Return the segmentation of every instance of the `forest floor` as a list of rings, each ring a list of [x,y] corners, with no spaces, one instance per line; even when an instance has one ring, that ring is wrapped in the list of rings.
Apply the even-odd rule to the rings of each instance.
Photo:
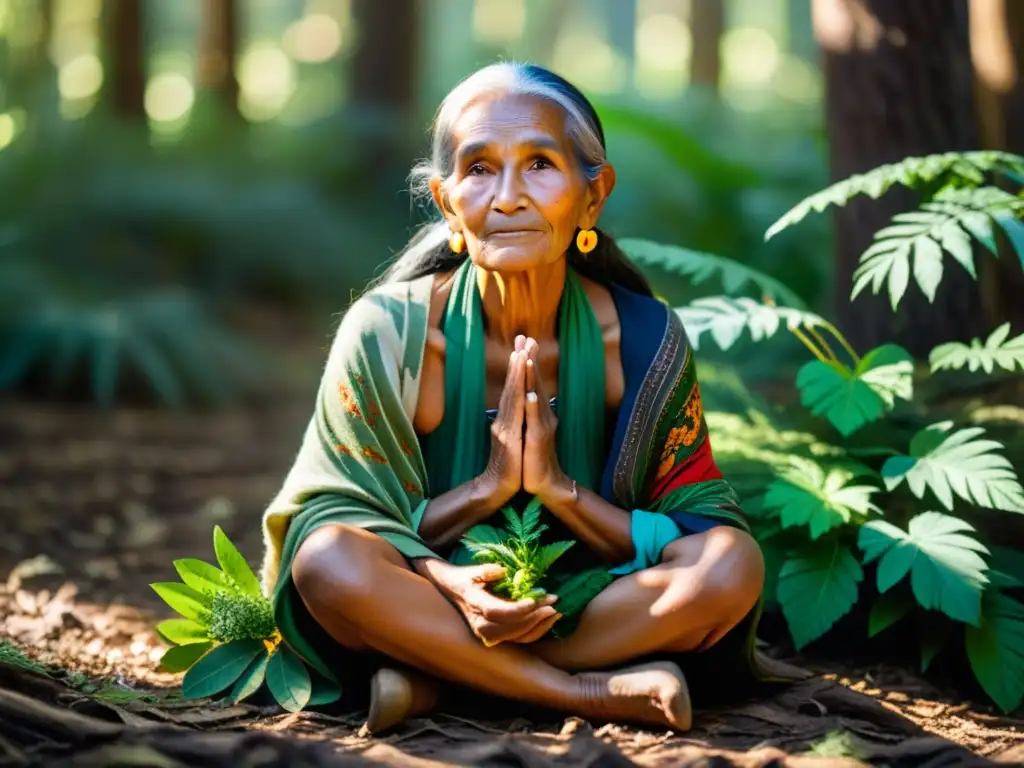
[[[380,764],[422,766],[454,764],[542,766],[555,765],[911,765],[944,766],[1024,763],[1024,720],[998,716],[986,703],[970,702],[897,667],[790,658],[816,675],[768,697],[697,715],[694,730],[684,735],[580,721],[494,721],[445,713],[411,721],[379,739],[361,734],[361,714],[282,714],[279,709],[181,700],[178,678],[155,671],[164,648],[152,627],[170,613],[147,584],[176,578],[171,563],[179,556],[213,560],[211,528],[219,523],[255,567],[261,558],[260,514],[288,468],[309,414],[311,389],[280,406],[219,414],[171,414],[129,409],[102,413],[90,409],[9,402],[0,406],[0,636],[51,671],[46,677],[0,663],[0,765],[319,766]]]

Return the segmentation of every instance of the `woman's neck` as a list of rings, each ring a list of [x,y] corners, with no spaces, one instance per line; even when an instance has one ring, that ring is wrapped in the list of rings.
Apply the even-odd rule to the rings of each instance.
[[[541,342],[555,339],[558,310],[563,292],[566,273],[566,259],[559,259],[555,262],[530,270],[507,273],[478,269],[477,277],[482,303],[482,309],[488,336],[512,347],[516,335],[523,334]]]

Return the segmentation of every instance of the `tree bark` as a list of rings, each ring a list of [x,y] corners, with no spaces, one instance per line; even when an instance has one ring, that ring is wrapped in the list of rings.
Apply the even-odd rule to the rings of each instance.
[[[691,0],[690,23],[692,42],[692,50],[690,76],[690,83],[701,86],[716,94],[720,91],[721,69],[720,42],[725,30],[725,5],[723,0]]]
[[[813,0],[815,34],[823,53],[826,85],[826,116],[830,147],[831,176],[835,181],[910,156],[978,148],[978,136],[974,117],[967,0]],[[884,342],[897,342],[921,359],[937,344],[954,339],[968,340],[988,328],[980,288],[959,265],[946,258],[944,276],[933,304],[929,304],[913,280],[896,313],[892,312],[886,292],[876,298],[866,291],[851,304],[852,275],[876,231],[887,225],[894,214],[917,207],[918,197],[898,186],[877,201],[859,197],[834,213],[836,242],[835,261],[836,310],[841,330],[861,352]]]
[[[1003,150],[1024,156],[1024,33],[1024,4],[1018,0],[971,0],[970,12],[972,61],[974,65],[977,110],[982,148]],[[980,266],[979,275],[993,327],[1001,320],[1010,319],[1015,332],[1024,332],[1024,272],[1022,257],[1017,255],[1005,243],[998,260],[985,260]]]
[[[144,103],[145,81],[143,25],[143,13],[142,0],[109,0],[104,6],[104,18],[108,78],[106,83],[107,99],[115,116],[125,120],[144,121],[146,117]]]
[[[360,43],[352,61],[351,70],[351,98],[356,105],[378,111],[405,121],[413,117],[416,111],[417,80],[415,75],[418,56],[419,1],[415,0],[352,0],[353,15],[360,37]]]
[[[204,0],[199,53],[197,65],[197,84],[199,89],[214,96],[224,114],[234,117],[239,117],[238,106],[239,86],[235,69],[239,29],[238,0]]]

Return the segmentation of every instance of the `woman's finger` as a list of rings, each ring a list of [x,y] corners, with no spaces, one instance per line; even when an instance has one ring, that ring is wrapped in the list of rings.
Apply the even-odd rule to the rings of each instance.
[[[514,370],[516,358],[516,352],[510,354],[505,383],[500,396],[498,406],[498,414],[499,418],[507,412],[509,403],[512,398],[514,390]]]
[[[521,351],[526,348],[527,341],[527,337],[521,334],[516,336],[514,343],[514,347],[515,351]]]
[[[560,613],[555,612],[551,615],[546,617],[525,634],[516,639],[515,642],[523,644],[533,643],[543,638],[562,617]]]
[[[478,588],[472,598],[472,604],[476,611],[485,619],[491,622],[504,624],[523,621],[530,613],[536,609],[536,602],[528,599],[513,602],[499,598],[483,588]]]

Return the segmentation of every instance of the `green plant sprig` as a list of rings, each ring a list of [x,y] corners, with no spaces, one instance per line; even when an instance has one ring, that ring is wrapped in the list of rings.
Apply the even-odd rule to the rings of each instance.
[[[547,593],[540,583],[554,562],[574,545],[574,541],[565,541],[542,545],[539,540],[548,527],[540,522],[542,504],[535,496],[525,508],[521,517],[510,506],[501,510],[507,521],[507,527],[503,530],[487,525],[479,525],[472,528],[463,536],[462,543],[471,552],[475,562],[499,564],[506,569],[506,576],[492,587],[492,591],[515,601],[523,599],[542,599]]]
[[[220,568],[196,559],[180,559],[173,562],[183,582],[158,582],[150,585],[159,596],[183,618],[162,621],[155,629],[172,645],[161,661],[161,669],[171,673],[185,672],[181,690],[185,698],[204,698],[223,694],[236,703],[253,695],[265,684],[279,704],[288,711],[298,711],[310,705],[331,703],[339,698],[341,693],[336,680],[319,675],[315,682],[303,661],[283,642],[275,621],[271,603],[264,595],[259,581],[241,554],[220,527],[214,527],[214,549]]]

